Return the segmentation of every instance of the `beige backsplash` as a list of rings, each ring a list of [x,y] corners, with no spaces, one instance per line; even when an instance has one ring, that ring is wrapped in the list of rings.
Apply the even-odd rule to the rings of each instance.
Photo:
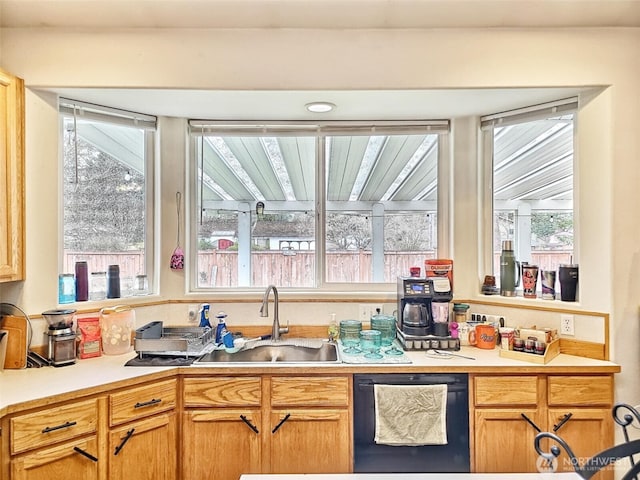
[[[360,303],[373,303],[373,302],[335,301],[291,302],[281,299],[279,306],[279,315],[282,326],[288,321],[293,325],[327,325],[331,314],[335,312],[337,321],[344,319],[358,319]],[[471,312],[505,316],[507,326],[528,326],[546,327],[559,329],[561,312],[547,309],[533,309],[523,306],[489,305],[467,301],[471,306]],[[189,321],[189,312],[197,309],[200,303],[164,302],[134,305],[136,317],[136,327],[140,327],[151,321],[163,321],[165,325],[198,325],[198,318],[193,321]],[[221,303],[211,302],[211,322],[214,323],[216,313],[222,310],[227,314],[226,323],[234,331],[241,330],[243,326],[254,326],[265,325],[265,333],[269,333],[268,327],[271,323],[273,316],[273,302],[269,303],[269,318],[264,318],[259,316],[260,302],[248,302],[238,301]],[[593,312],[583,313],[571,311],[575,319],[575,336],[568,338],[599,343],[605,343],[605,327],[607,315]],[[32,346],[45,345],[46,322],[41,318],[32,318],[33,337]],[[395,302],[382,303],[384,313],[393,313],[397,307]],[[98,316],[94,313],[81,313],[81,316]],[[124,298],[122,304],[129,303]]]

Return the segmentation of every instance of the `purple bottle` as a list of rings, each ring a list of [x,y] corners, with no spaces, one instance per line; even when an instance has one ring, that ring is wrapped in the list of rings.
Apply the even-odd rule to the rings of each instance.
[[[88,301],[88,266],[86,261],[80,261],[75,263],[75,297],[76,301]]]

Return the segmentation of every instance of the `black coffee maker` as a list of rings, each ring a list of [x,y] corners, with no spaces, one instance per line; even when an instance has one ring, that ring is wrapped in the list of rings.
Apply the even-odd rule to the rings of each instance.
[[[398,277],[397,289],[398,303],[398,327],[404,334],[414,336],[434,335],[434,324],[432,312],[432,302],[449,302],[452,298],[452,293],[450,289],[434,288],[434,281],[430,278],[408,277]]]

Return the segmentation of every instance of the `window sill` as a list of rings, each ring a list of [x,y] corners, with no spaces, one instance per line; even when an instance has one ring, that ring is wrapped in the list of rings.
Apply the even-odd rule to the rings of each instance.
[[[566,313],[574,313],[587,314],[592,313],[602,315],[602,312],[588,312],[583,309],[579,301],[573,302],[562,301],[558,299],[554,300],[547,300],[539,298],[534,299],[526,298],[520,296],[512,297],[508,297],[497,295],[483,295],[479,294],[465,299],[454,298],[453,302],[460,303],[468,303],[484,305],[509,306],[509,307]]]

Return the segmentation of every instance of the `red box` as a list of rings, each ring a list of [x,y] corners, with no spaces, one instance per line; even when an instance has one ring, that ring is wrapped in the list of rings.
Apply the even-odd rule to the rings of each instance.
[[[432,277],[448,277],[451,287],[452,292],[453,290],[453,260],[449,259],[429,259],[425,261],[425,275],[427,278]]]

